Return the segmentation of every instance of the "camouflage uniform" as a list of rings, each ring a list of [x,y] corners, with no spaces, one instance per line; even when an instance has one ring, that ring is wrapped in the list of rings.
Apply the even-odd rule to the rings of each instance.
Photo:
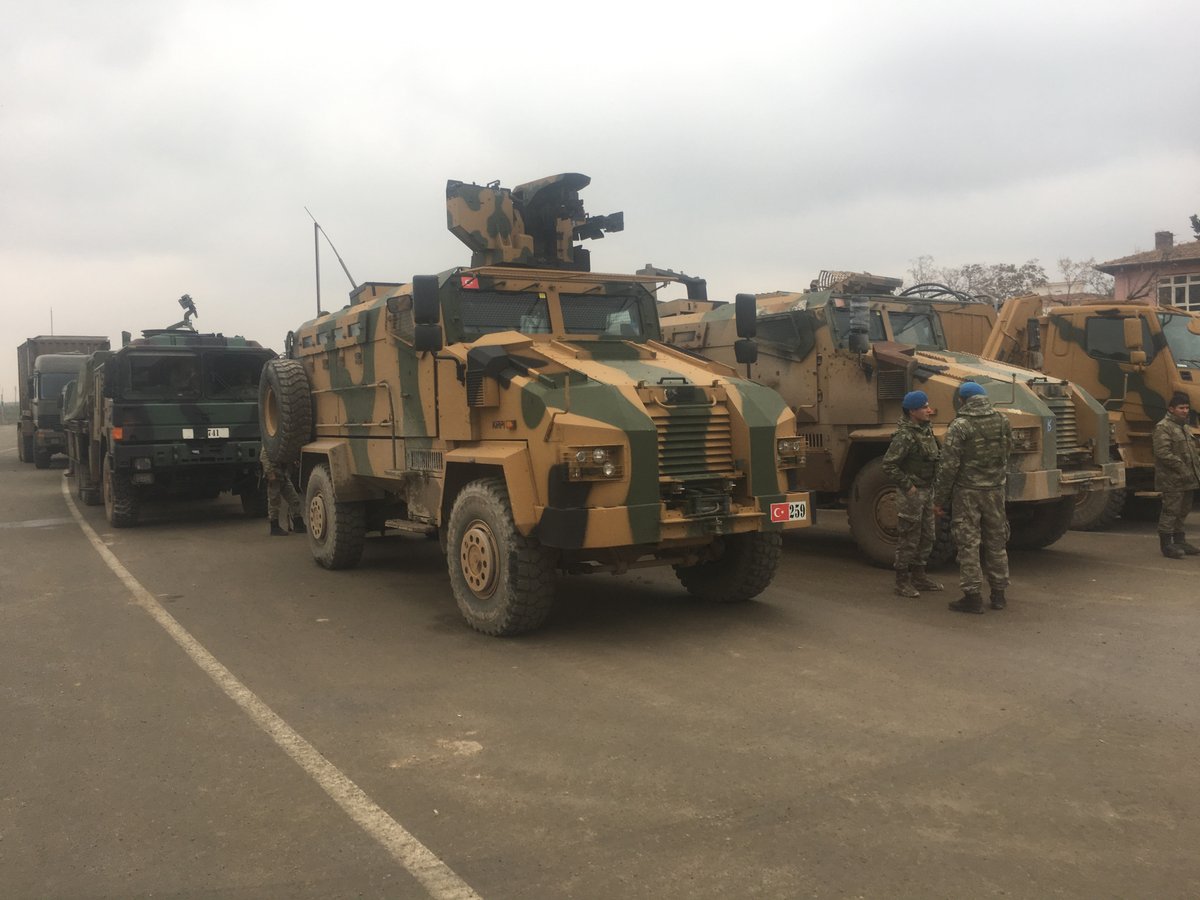
[[[903,416],[882,463],[884,472],[897,487],[898,538],[894,566],[898,572],[914,566],[925,567],[935,540],[935,515],[932,489],[941,451],[930,422],[922,422]]]
[[[277,523],[286,532],[291,521],[290,512],[297,517],[301,515],[302,503],[291,479],[291,464],[278,465],[269,460],[265,446],[261,449],[259,458],[263,475],[267,482],[268,500],[268,522]]]
[[[951,506],[953,535],[957,546],[961,586],[965,596],[978,595],[985,575],[994,594],[1002,594],[1010,581],[1006,546],[1009,530],[1005,509],[1005,488],[1012,437],[1011,425],[1007,418],[995,411],[986,396],[976,395],[965,401],[948,429],[943,446],[943,453],[934,488],[935,503],[942,507]]]
[[[1162,492],[1162,510],[1158,525],[1158,533],[1182,536],[1185,520],[1191,509],[1194,489],[1200,488],[1200,453],[1185,421],[1168,413],[1155,427],[1152,440],[1155,463],[1155,489]]]

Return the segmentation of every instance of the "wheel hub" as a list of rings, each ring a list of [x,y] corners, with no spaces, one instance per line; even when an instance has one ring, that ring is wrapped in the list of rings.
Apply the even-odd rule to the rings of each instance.
[[[325,506],[323,498],[319,492],[313,496],[309,502],[308,531],[317,542],[322,540],[326,529]]]
[[[876,499],[875,510],[875,520],[880,531],[894,539],[898,537],[898,530],[899,520],[896,491],[892,490],[883,491]]]
[[[487,524],[479,520],[474,520],[467,527],[462,538],[459,550],[461,570],[468,587],[479,599],[487,599],[494,593],[497,581],[498,547],[494,536]]]

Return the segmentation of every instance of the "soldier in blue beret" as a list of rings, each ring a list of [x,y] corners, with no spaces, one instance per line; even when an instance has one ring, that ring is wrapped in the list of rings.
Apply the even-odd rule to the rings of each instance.
[[[942,590],[943,586],[926,575],[926,566],[934,543],[936,522],[932,490],[941,450],[932,429],[931,420],[934,414],[926,393],[918,390],[907,393],[902,400],[903,415],[883,460],[883,470],[897,487],[898,538],[894,566],[896,574],[895,593],[902,597],[917,598],[921,590],[932,591]]]

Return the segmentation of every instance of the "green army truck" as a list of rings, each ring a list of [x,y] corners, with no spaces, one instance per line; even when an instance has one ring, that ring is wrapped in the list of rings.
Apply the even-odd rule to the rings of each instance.
[[[108,338],[101,336],[44,335],[30,338],[18,346],[18,390],[20,407],[17,442],[18,456],[21,461],[34,464],[39,469],[49,468],[53,455],[66,452],[66,438],[61,415],[61,391],[66,383],[75,379],[87,354],[110,347]]]
[[[1046,298],[1034,295],[1009,299],[992,318],[993,326],[981,352],[984,357],[1040,370],[1049,376],[1068,379],[1088,391],[1105,407],[1111,424],[1111,455],[1125,467],[1125,486],[1108,492],[1080,495],[1071,527],[1086,531],[1107,529],[1123,514],[1134,512],[1133,498],[1146,507],[1156,506],[1152,436],[1155,424],[1166,414],[1167,401],[1175,391],[1189,396],[1194,410],[1200,405],[1200,315],[1167,306],[1155,307],[1142,304],[1094,303],[1043,308]],[[1158,514],[1152,509],[1135,509],[1144,516]]]
[[[64,390],[64,411],[70,466],[80,500],[89,506],[104,503],[107,520],[116,528],[136,525],[143,502],[148,499],[190,499],[214,497],[225,491],[239,495],[247,515],[263,515],[266,496],[259,483],[260,430],[258,420],[258,384],[263,365],[277,354],[252,340],[196,331],[189,320],[196,310],[187,294],[179,301],[187,312],[183,321],[164,329],[145,330],[141,339],[131,340],[127,332],[120,350],[95,352],[88,357],[78,380]]]
[[[936,308],[943,306],[921,298],[895,296],[901,280],[865,274],[826,272],[805,291],[756,294],[759,359],[748,367],[748,377],[781,393],[795,413],[808,458],[802,476],[818,508],[846,508],[853,536],[863,554],[880,567],[893,565],[897,520],[894,489],[882,469],[882,458],[901,418],[901,398],[912,389],[924,390],[936,410],[933,428],[941,439],[956,411],[959,387],[966,381],[977,381],[1013,426],[1015,448],[1007,484],[1010,548],[1035,549],[1051,545],[1068,530],[1077,495],[1123,486],[1123,468],[1109,458],[1106,415],[1098,403],[1073,383],[948,349]],[[662,319],[665,338],[676,346],[728,363],[736,363],[737,330],[734,304],[709,304],[707,311],[690,301],[672,301],[692,308],[679,310],[669,305]],[[942,521],[932,563],[942,562],[953,554],[947,521]]]
[[[556,573],[623,572],[636,567],[671,564],[686,590],[702,598],[728,602],[751,600],[770,584],[780,556],[781,532],[811,524],[808,494],[793,487],[800,462],[794,417],[776,393],[735,377],[727,368],[662,344],[654,297],[657,277],[593,273],[587,251],[574,242],[623,228],[623,215],[588,217],[577,194],[590,179],[566,173],[510,189],[451,181],[447,186],[448,227],[473,250],[472,266],[413,278],[409,284],[371,282],[355,288],[345,309],[306,322],[289,337],[287,357],[264,368],[261,399],[264,445],[273,461],[300,460],[309,544],[318,564],[334,570],[358,564],[367,532],[394,530],[439,538],[446,552],[452,592],[467,624],[488,635],[511,635],[538,627],[550,612]]]

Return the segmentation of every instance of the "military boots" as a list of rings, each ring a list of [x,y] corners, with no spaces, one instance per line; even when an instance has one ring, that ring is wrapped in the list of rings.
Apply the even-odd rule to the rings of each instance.
[[[1200,554],[1200,549],[1186,541],[1184,532],[1175,532],[1173,535],[1174,545],[1182,550],[1187,555],[1195,555]]]
[[[982,595],[977,591],[973,592],[965,592],[963,596],[959,600],[950,602],[948,605],[949,610],[958,612],[980,614],[984,613]]]
[[[296,533],[300,533],[302,534],[306,532],[306,527],[303,518],[300,516],[296,516],[292,518],[292,530]]]
[[[894,592],[901,597],[910,598],[918,598],[920,595],[913,582],[913,576],[909,568],[905,568],[896,570],[896,581]]]
[[[925,566],[915,566],[911,568],[912,584],[918,591],[941,591],[944,587],[942,583],[930,579],[927,575]]]
[[[990,605],[993,610],[1002,610],[1006,608],[1006,598],[1004,588],[992,588],[990,596]]]
[[[270,524],[270,536],[287,536],[288,532],[279,525],[277,521],[272,520]]]
[[[1167,533],[1159,532],[1161,553],[1164,556],[1171,559],[1181,559],[1187,554],[1182,547],[1175,544],[1175,535],[1171,533]]]

